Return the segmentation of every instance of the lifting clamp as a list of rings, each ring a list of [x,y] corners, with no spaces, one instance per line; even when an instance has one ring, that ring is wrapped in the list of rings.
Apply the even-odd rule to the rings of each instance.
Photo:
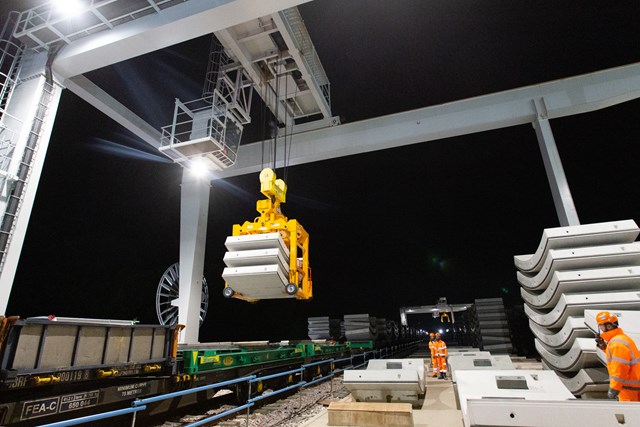
[[[264,298],[295,297],[296,299],[307,300],[312,299],[312,284],[311,269],[309,263],[309,235],[301,224],[296,219],[289,219],[282,213],[281,204],[286,202],[287,186],[283,180],[277,178],[275,172],[269,168],[264,168],[260,174],[260,191],[267,199],[257,200],[256,209],[260,215],[251,222],[246,220],[243,224],[233,224],[232,237],[273,233],[277,233],[288,250],[285,261],[288,265],[284,268],[288,270],[288,280],[283,281],[283,292],[265,297],[263,293],[256,292],[260,297],[252,296],[250,289],[240,293],[227,278],[223,292],[224,296],[237,298],[252,302]]]

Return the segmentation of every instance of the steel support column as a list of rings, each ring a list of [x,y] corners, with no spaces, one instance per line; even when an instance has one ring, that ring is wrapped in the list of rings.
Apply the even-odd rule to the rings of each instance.
[[[179,310],[177,323],[185,325],[185,329],[181,332],[180,343],[187,343],[191,344],[198,343],[198,338],[205,248],[210,187],[209,180],[196,177],[190,170],[184,168],[181,189],[181,214],[180,237],[180,281],[178,305]]]
[[[549,183],[558,217],[561,226],[567,226],[580,225],[580,223],[565,174],[549,121],[543,98],[535,98],[533,102],[536,112],[535,120],[532,123],[536,133]]]
[[[46,81],[45,73],[46,54],[30,54],[24,58],[20,77],[23,81],[15,87],[1,123],[4,128],[15,133],[15,147],[10,155],[9,175],[14,177],[6,185],[0,197],[0,213],[3,222],[8,228],[2,238],[4,252],[0,269],[0,314],[5,314],[9,299],[40,178],[62,90],[56,83],[50,84]]]

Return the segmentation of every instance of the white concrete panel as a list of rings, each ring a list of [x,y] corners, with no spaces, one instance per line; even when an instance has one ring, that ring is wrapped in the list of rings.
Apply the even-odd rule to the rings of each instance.
[[[549,328],[559,328],[564,324],[569,316],[584,316],[584,310],[589,309],[615,310],[617,309],[640,310],[640,292],[626,292],[612,292],[569,294],[562,295],[558,303],[551,311],[547,312],[539,311],[529,307],[525,304],[524,309],[529,319],[541,326]]]
[[[456,382],[456,375],[458,371],[465,370],[514,370],[515,367],[510,357],[506,355],[486,356],[474,356],[462,355],[452,356],[450,355],[447,359],[448,368],[451,373],[452,382]]]
[[[242,251],[234,251],[226,252],[223,259],[227,267],[237,267],[280,264],[284,271],[288,270],[289,264],[289,260],[285,256],[284,252],[278,248],[272,248],[270,249],[262,249]]]
[[[226,248],[230,251],[238,251],[275,248],[285,251],[287,258],[289,255],[289,250],[279,233],[265,233],[261,234],[257,234],[237,236],[228,236],[225,242]]]
[[[511,402],[518,402],[522,400],[545,401],[549,400],[560,401],[575,399],[553,371],[519,370],[505,371],[459,371],[457,377],[457,385],[460,407],[465,425],[470,427],[468,408],[468,401],[474,399],[481,399],[491,401],[500,398],[504,398]],[[496,378],[505,376],[522,377],[526,380],[527,389],[499,389]],[[527,420],[530,424],[532,419]]]
[[[551,281],[546,289],[541,293],[526,290],[525,288],[521,288],[521,295],[524,301],[530,306],[537,309],[543,309],[555,306],[558,302],[562,294],[581,292],[629,290],[634,289],[640,289],[640,266],[634,266],[630,267],[618,267],[602,269],[594,269],[570,271],[558,271],[554,272]]]
[[[275,265],[242,267],[232,268],[228,267],[224,269],[222,277],[234,291],[240,293],[247,298],[258,299],[291,298],[295,298],[295,295],[288,295],[285,290],[285,287],[288,283],[288,275],[279,265]]]
[[[350,370],[344,371],[343,385],[352,393],[354,400],[362,402],[407,402],[414,403],[419,401],[423,396],[425,392],[424,381],[419,378],[417,370],[413,369],[387,370],[389,369],[377,370]]]
[[[548,400],[516,400],[507,399],[485,400],[475,399],[469,401],[467,415],[464,420],[467,427],[472,426],[539,427],[584,427],[588,426],[609,427],[631,426],[640,425],[640,406],[635,402],[618,402],[607,400],[579,400],[554,401]]]
[[[593,333],[585,326],[583,317],[579,317],[569,316],[564,325],[559,331],[549,329],[538,325],[534,321],[529,321],[529,325],[531,330],[536,337],[547,346],[556,350],[568,350],[573,344],[575,338],[588,338],[593,337]]]
[[[479,356],[490,356],[491,354],[490,352],[486,351],[480,351],[477,349],[475,349],[471,351],[460,351],[456,350],[452,351],[448,349],[448,353],[447,357],[458,356],[478,357]]]
[[[599,366],[598,357],[596,353],[596,347],[594,339],[590,338],[577,338],[570,349],[566,353],[562,354],[556,352],[551,349],[546,347],[537,339],[534,340],[536,349],[540,355],[552,369],[566,372],[575,372],[588,367],[595,367]]]
[[[542,267],[538,273],[534,275],[527,275],[517,271],[518,282],[524,287],[530,290],[536,290],[541,291],[547,288],[555,271],[576,270],[590,268],[621,267],[621,266],[640,265],[640,242],[632,242],[634,243],[569,249],[549,250]]]
[[[368,361],[367,370],[395,370],[399,369],[408,370],[416,370],[421,384],[424,385],[424,365],[425,359],[413,358],[409,359],[372,359]]]
[[[634,242],[640,232],[640,230],[634,220],[623,220],[607,222],[545,229],[538,247],[534,254],[526,255],[519,255],[514,257],[515,266],[521,271],[528,273],[538,272],[542,267],[542,263],[551,249],[559,249],[627,243]]]

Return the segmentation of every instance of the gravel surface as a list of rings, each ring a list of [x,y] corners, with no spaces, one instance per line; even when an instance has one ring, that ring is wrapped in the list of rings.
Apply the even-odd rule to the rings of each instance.
[[[348,394],[342,383],[342,376],[333,378],[333,390],[329,380],[304,389],[290,396],[262,406],[253,411],[249,417],[249,427],[298,427],[316,415],[327,405],[329,400],[338,400]],[[212,409],[200,414],[190,414],[182,417],[178,420],[168,421],[155,427],[176,427],[195,422],[236,407],[231,405],[223,405],[215,409]],[[219,420],[209,424],[221,427],[246,427],[246,411],[241,411],[237,417],[223,420]],[[264,394],[271,392],[271,390],[266,390]]]

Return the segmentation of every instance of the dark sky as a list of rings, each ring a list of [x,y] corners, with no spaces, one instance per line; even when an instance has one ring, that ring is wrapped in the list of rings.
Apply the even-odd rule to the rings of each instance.
[[[509,303],[521,303],[512,255],[534,252],[544,228],[559,226],[533,127],[522,126],[292,167],[288,171],[289,193],[284,213],[300,221],[310,233],[314,288],[313,302],[265,301],[255,304],[222,298],[224,241],[234,224],[255,218],[255,202],[259,197],[258,173],[212,183],[205,269],[212,299],[200,336],[201,341],[303,338],[308,316],[365,313],[395,319],[401,306],[431,304],[444,295],[453,303],[472,302],[474,298],[504,296]],[[640,61],[640,2],[544,1],[539,2],[436,0],[316,0],[299,7],[330,80],[333,112],[345,123],[542,82]],[[149,147],[68,91],[64,91],[8,308],[8,314],[138,319],[146,323],[155,323],[155,290],[163,271],[179,257],[180,167],[159,160]],[[640,156],[640,102],[636,100],[597,112],[555,120],[551,123],[581,223],[628,219],[640,220],[637,161]],[[200,96],[209,41],[208,36],[93,73],[89,76],[157,128],[170,122],[173,98],[192,99]],[[247,143],[262,133],[260,122],[246,132]]]

